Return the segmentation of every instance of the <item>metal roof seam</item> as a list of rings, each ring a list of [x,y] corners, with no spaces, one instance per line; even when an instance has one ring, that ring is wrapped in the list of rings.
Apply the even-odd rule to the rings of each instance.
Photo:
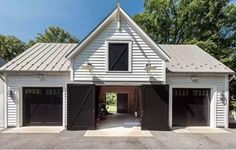
[[[56,44],[55,44],[53,45],[52,46],[52,47],[48,49],[49,48],[45,49],[45,50],[39,54],[42,54],[42,56],[38,58],[37,59],[30,68],[26,69],[29,70],[31,70],[32,67],[38,64],[36,63],[39,62],[44,56],[48,54],[49,51],[56,47]],[[38,66],[35,67],[38,68]],[[50,46],[49,45],[49,47],[50,47]],[[44,53],[45,54],[43,54],[43,53]]]

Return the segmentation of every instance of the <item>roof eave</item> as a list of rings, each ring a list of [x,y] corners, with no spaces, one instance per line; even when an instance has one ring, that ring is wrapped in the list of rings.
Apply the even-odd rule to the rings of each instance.
[[[183,73],[188,74],[225,74],[232,75],[236,74],[235,72],[229,72],[231,71],[227,72],[207,72],[201,71],[197,72],[193,71],[172,71],[168,70],[168,73],[179,74]]]

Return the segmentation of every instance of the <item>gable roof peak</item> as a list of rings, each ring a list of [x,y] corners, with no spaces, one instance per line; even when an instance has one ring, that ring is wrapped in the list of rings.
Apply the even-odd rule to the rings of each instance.
[[[121,17],[127,21],[132,27],[136,29],[136,30],[145,41],[152,49],[158,53],[161,58],[165,61],[169,61],[170,60],[170,56],[160,47],[144,32],[132,19],[121,7],[116,7],[112,12],[112,13],[105,18],[87,37],[80,43],[80,45],[68,54],[67,55],[66,57],[69,59],[73,57],[81,51],[92,39],[96,37],[99,32],[112,20],[117,17]],[[119,21],[118,24],[118,30],[120,26],[120,25]]]

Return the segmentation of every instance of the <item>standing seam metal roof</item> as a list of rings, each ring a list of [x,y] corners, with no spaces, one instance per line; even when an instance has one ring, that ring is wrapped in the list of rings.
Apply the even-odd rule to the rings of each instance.
[[[160,44],[159,46],[170,55],[171,59],[167,64],[167,69],[172,72],[177,72],[181,73],[182,72],[197,73],[201,72],[202,73],[225,73],[234,74],[234,71],[229,68],[219,61],[206,52],[196,45],[168,45]]]
[[[73,43],[74,44],[68,43],[38,43],[33,46],[9,62],[1,68],[0,69],[0,70],[5,71],[34,71],[47,72],[51,72],[56,71],[54,72],[63,71],[69,71],[70,66],[70,62],[69,61],[65,56],[77,46],[79,44]]]

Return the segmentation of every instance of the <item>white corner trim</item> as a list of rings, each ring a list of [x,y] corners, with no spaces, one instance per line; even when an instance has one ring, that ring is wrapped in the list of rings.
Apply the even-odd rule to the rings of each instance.
[[[65,113],[66,115],[66,108],[67,110],[66,105],[66,101],[67,97],[66,99],[67,86],[67,82],[62,88],[63,92],[62,107],[63,107],[62,110],[62,118],[63,116],[62,121],[62,125],[65,129],[66,125],[65,122],[66,122],[65,118],[66,119]]]
[[[74,81],[74,67],[73,58],[71,58],[70,61],[70,81]]]
[[[7,88],[8,90],[7,85],[7,76],[5,73],[4,77],[4,81],[5,79],[4,84],[4,127],[7,128],[8,126],[8,96],[7,98],[8,93],[6,92],[8,92]]]
[[[17,118],[16,119],[17,127],[19,127],[23,126],[23,120],[22,122],[23,116],[23,98],[22,94],[23,90],[22,92],[22,87],[17,87],[16,90],[17,88],[16,93],[16,99],[17,97],[16,103],[17,101],[16,106],[17,109],[16,110],[17,116],[16,116]]]
[[[172,128],[173,124],[173,113],[172,115],[173,111],[173,101],[172,97],[174,96],[172,96],[173,94],[172,90],[173,92],[173,88],[171,84],[169,87],[169,127]]]
[[[227,128],[228,128],[229,124],[229,115],[228,117],[229,111],[229,79],[227,74],[225,77],[225,88],[224,92],[226,100],[225,113],[225,123],[224,127]]]

